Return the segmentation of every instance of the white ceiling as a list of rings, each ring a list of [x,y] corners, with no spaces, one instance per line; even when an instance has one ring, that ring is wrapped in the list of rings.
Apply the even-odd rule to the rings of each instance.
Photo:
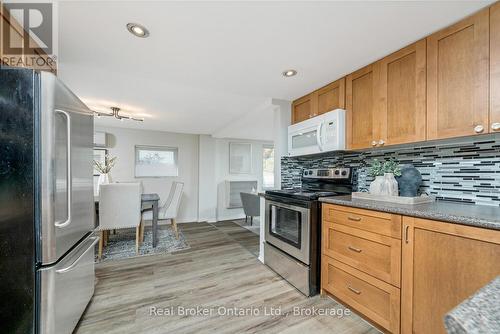
[[[214,134],[245,115],[256,111],[271,98],[292,100],[456,21],[493,1],[363,1],[299,2],[295,1],[261,2],[228,1],[224,2],[114,1],[61,1],[59,5],[59,76],[89,105],[115,105],[147,116],[144,123],[100,118],[96,124],[190,133]],[[132,36],[124,27],[129,21],[144,24],[151,32],[150,38],[142,39]],[[297,69],[298,75],[292,78],[283,78],[280,72],[289,68]],[[271,121],[271,117],[261,122]]]

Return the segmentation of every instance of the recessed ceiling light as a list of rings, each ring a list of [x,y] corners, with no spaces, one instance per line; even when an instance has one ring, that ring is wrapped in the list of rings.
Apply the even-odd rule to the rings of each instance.
[[[297,71],[292,69],[289,69],[282,72],[283,77],[284,76],[287,77],[291,77],[296,75],[297,73]]]
[[[149,36],[149,31],[143,26],[139,24],[135,23],[128,23],[126,26],[129,32],[138,37],[144,38]]]

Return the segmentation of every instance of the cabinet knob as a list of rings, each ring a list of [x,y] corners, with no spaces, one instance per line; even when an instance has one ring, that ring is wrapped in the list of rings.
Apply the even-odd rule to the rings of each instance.
[[[371,144],[372,146],[376,146],[377,145],[377,141],[372,141]]]
[[[494,131],[499,131],[500,129],[500,123],[496,122],[494,123],[492,123],[491,128]]]
[[[378,144],[379,146],[383,146],[385,143],[385,141],[381,139],[382,140],[379,140]]]
[[[475,133],[482,133],[484,130],[484,126],[482,125],[478,125],[474,127],[474,129]]]

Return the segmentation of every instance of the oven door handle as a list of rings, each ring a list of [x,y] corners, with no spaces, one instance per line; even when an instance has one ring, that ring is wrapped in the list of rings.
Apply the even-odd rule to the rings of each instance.
[[[270,200],[266,200],[267,204],[274,205],[278,207],[280,207],[296,211],[306,211],[304,210],[310,211],[310,209],[308,208],[296,205],[292,205],[274,201]]]

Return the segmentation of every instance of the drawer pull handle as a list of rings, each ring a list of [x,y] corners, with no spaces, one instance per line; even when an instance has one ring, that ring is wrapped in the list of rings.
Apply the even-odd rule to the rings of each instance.
[[[350,286],[347,286],[349,290],[355,293],[355,294],[360,295],[361,293],[362,292]]]
[[[361,221],[361,218],[360,217],[348,216],[348,219],[354,221]]]
[[[360,253],[362,252],[362,249],[357,248],[350,246],[348,246],[348,249],[355,252]]]

